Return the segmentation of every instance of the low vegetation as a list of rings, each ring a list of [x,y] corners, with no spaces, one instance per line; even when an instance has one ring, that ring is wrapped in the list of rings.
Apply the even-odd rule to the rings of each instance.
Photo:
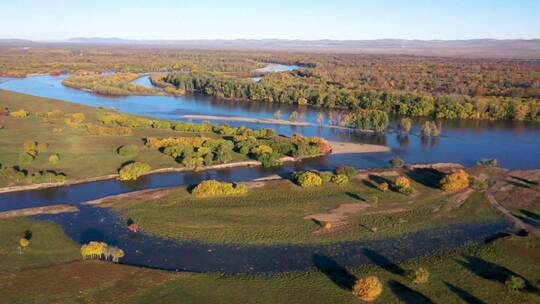
[[[149,172],[151,169],[150,165],[147,164],[142,162],[131,162],[121,167],[118,173],[119,173],[118,179],[124,181],[135,180],[142,175]]]
[[[206,197],[227,196],[245,194],[248,192],[247,186],[243,184],[236,184],[225,182],[221,182],[213,180],[208,180],[202,182],[192,189],[191,193],[197,197]]]

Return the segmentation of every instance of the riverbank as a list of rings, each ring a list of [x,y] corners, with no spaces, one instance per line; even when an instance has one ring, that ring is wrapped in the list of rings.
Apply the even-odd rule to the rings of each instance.
[[[195,198],[189,191],[189,187],[168,188],[165,193],[151,192],[147,197],[144,193],[105,198],[91,203],[119,211],[125,219],[132,218],[144,232],[168,238],[216,243],[253,244],[318,244],[352,240],[377,239],[458,223],[492,221],[500,218],[489,206],[483,195],[473,189],[458,204],[455,193],[445,193],[436,186],[444,173],[423,167],[418,169],[398,168],[387,170],[377,170],[361,171],[350,179],[349,183],[342,185],[327,183],[320,187],[302,188],[287,179],[274,178],[248,182],[248,194],[233,197]],[[380,191],[377,185],[384,181],[391,185],[398,176],[407,176],[415,193],[409,196],[395,191]],[[442,164],[436,167],[446,172],[451,164]]]
[[[15,210],[0,212],[0,219],[5,218],[18,217],[22,217],[38,215],[45,214],[55,214],[75,212],[80,211],[77,207],[73,205],[63,204],[55,205],[31,208],[27,208]]]
[[[377,276],[383,284],[383,291],[377,303],[432,303],[436,300],[448,303],[468,302],[485,303],[535,303],[540,299],[533,289],[539,270],[538,256],[540,241],[527,237],[505,237],[484,245],[472,245],[405,261],[396,261],[378,252],[370,251],[364,252],[374,263],[368,266],[354,267],[345,267],[333,258],[325,255],[314,254],[311,262],[313,266],[312,270],[259,275],[204,274],[200,273],[170,272],[98,261],[80,261],[80,252],[54,224],[12,219],[0,221],[0,227],[7,227],[9,232],[0,236],[0,244],[6,254],[0,262],[0,280],[5,283],[0,290],[0,297],[9,303],[71,303],[75,299],[80,302],[119,303],[177,303],[179,298],[184,303],[289,303],[309,304],[316,298],[318,303],[359,303],[349,290],[356,279],[370,275]],[[530,287],[521,292],[510,292],[503,282],[511,275],[522,277]],[[428,281],[423,284],[413,284],[406,276],[407,272],[421,267],[427,269],[430,274]],[[23,233],[25,229],[33,230],[34,237],[26,251],[20,254],[14,245],[18,242],[18,233]]]

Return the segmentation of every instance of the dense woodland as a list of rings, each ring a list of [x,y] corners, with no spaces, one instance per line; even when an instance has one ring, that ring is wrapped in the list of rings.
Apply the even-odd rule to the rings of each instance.
[[[378,110],[397,115],[457,119],[500,119],[540,121],[540,59],[478,59],[393,55],[332,54],[255,51],[182,50],[171,47],[148,47],[59,45],[36,45],[28,49],[12,46],[0,47],[0,76],[23,76],[34,73],[134,72],[176,71],[163,79],[177,86],[181,90],[192,91],[223,98],[312,105],[327,108],[361,109]],[[266,74],[258,84],[246,78],[257,75],[255,69],[263,66],[265,62],[276,62],[303,65],[305,69],[290,72]]]

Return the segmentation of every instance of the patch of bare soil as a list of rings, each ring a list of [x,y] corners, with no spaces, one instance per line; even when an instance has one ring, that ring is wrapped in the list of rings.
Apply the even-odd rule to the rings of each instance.
[[[155,200],[164,197],[170,193],[173,190],[169,188],[168,189],[160,188],[158,189],[152,189],[137,191],[116,195],[104,197],[96,200],[88,201],[81,204],[88,205],[97,205],[107,203],[115,203],[126,200],[130,199],[145,200]]]
[[[0,212],[0,218],[4,218],[17,217],[37,215],[44,214],[56,214],[70,212],[76,212],[80,210],[76,206],[65,204],[60,204],[58,205],[53,205],[40,207],[28,208]]]
[[[321,213],[305,216],[304,219],[313,221],[317,223],[322,227],[314,232],[314,234],[323,235],[325,234],[336,233],[346,230],[348,225],[349,225],[348,220],[351,215],[359,214],[366,215],[385,214],[400,213],[408,210],[407,206],[415,202],[411,201],[402,203],[389,205],[385,205],[383,209],[376,206],[365,203],[348,203],[342,204],[335,208],[325,213]],[[375,232],[376,228],[365,227],[366,229]],[[377,209],[369,212],[372,209]]]
[[[367,144],[358,143],[350,142],[338,142],[328,141],[332,148],[332,154],[344,154],[363,153],[386,152],[390,151],[390,148],[387,146]]]
[[[444,211],[444,212],[456,210],[460,208],[466,201],[475,191],[476,190],[469,188],[465,188],[467,189],[462,190],[457,193],[456,193],[447,199],[446,203],[443,204],[433,209],[433,212],[436,213],[440,211]]]

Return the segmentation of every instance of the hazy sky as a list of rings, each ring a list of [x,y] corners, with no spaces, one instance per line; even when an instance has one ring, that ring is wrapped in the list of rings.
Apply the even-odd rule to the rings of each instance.
[[[90,0],[86,1],[66,0],[0,0],[0,38],[19,38],[39,40],[59,40],[74,37],[118,37],[130,39],[224,39],[247,38],[322,39],[380,39],[384,38],[427,39],[517,38],[540,38],[540,0],[372,0],[334,0],[320,1],[316,0],[218,1],[207,0],[187,1],[157,0],[148,1],[128,0]]]

